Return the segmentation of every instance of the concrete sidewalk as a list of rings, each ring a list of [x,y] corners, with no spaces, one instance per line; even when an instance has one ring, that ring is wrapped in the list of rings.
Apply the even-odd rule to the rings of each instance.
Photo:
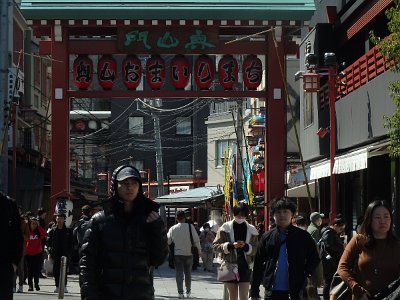
[[[191,299],[202,299],[206,300],[211,299],[223,299],[223,283],[216,281],[216,271],[212,273],[203,271],[203,270],[200,266],[197,270],[192,272],[192,292]],[[175,270],[169,268],[167,262],[154,271],[155,300],[168,299],[177,299],[178,295],[175,278]],[[27,292],[28,286],[24,284],[24,293],[14,293],[14,300],[37,300],[58,299],[58,294],[54,293],[55,286],[53,276],[45,279],[40,279],[39,285],[41,289],[40,291]],[[80,299],[80,291],[78,279],[78,275],[68,275],[68,281],[67,288],[69,293],[64,295],[64,299]]]

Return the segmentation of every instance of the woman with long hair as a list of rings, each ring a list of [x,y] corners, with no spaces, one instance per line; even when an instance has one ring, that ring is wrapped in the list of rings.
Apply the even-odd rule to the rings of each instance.
[[[42,227],[40,227],[39,223],[37,218],[31,218],[29,224],[29,237],[26,243],[26,258],[28,269],[28,284],[29,286],[28,291],[33,291],[33,283],[34,281],[36,291],[40,291],[39,282],[39,278],[41,273],[42,259],[42,241],[45,237],[46,233]]]
[[[228,290],[229,300],[237,300],[239,294],[239,299],[242,300],[248,299],[248,294],[250,283],[252,268],[252,259],[256,252],[258,243],[258,233],[257,229],[246,221],[249,213],[249,207],[246,203],[240,202],[232,208],[234,219],[223,224],[219,229],[213,243],[215,252],[220,253],[223,263],[237,264],[237,279],[223,283]]]
[[[367,208],[361,225],[359,234],[355,235],[346,247],[339,263],[338,270],[339,275],[348,285],[352,292],[352,299],[363,300],[369,299],[368,297],[384,290],[389,284],[400,276],[400,242],[394,234],[393,229],[393,218],[391,209],[387,202],[383,200],[377,200],[370,203]]]

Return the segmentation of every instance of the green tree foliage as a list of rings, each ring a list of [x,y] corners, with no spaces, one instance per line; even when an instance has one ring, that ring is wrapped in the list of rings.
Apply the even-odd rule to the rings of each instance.
[[[388,28],[390,32],[390,36],[383,38],[377,37],[372,31],[370,34],[371,40],[379,49],[387,61],[391,63],[391,70],[397,73],[400,73],[400,0],[394,0],[394,6],[386,11],[386,15],[388,19]],[[396,80],[389,83],[390,94],[395,106],[395,111],[390,117],[384,116],[385,120],[384,127],[388,129],[390,140],[389,150],[392,157],[400,157],[400,80]]]

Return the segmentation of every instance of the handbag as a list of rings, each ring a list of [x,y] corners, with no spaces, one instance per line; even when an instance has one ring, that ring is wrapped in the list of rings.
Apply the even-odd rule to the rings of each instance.
[[[217,272],[217,280],[223,282],[231,281],[236,280],[238,279],[235,273],[239,272],[238,271],[238,267],[236,264],[232,264],[225,261],[221,263],[220,267],[218,267]]]
[[[199,253],[197,247],[195,246],[194,245],[192,234],[191,228],[191,224],[189,223],[188,222],[189,228],[189,230],[191,242],[191,252],[194,256],[195,255]]]
[[[346,300],[351,299],[352,295],[351,294],[351,290],[346,283],[342,280],[337,272],[336,272],[333,277],[330,287],[330,300]]]

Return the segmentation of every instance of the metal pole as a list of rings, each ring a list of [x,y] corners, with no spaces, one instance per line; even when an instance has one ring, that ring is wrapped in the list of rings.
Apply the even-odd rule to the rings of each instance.
[[[329,218],[331,222],[336,216],[336,184],[335,175],[333,171],[335,159],[335,152],[336,144],[335,137],[336,139],[335,116],[335,109],[336,87],[336,81],[335,77],[336,71],[336,66],[328,66],[328,75],[329,103],[330,125],[330,213]]]
[[[156,114],[152,114],[154,121],[155,142],[156,150],[156,162],[158,189],[157,188],[158,193],[158,197],[164,195],[164,189],[163,182],[164,184],[163,169],[163,162],[162,157],[161,140],[160,127],[159,120],[158,116]]]
[[[13,199],[17,199],[17,140],[17,131],[18,125],[17,114],[18,104],[13,102],[12,104],[12,150],[12,192],[11,194]]]
[[[0,168],[2,171],[0,177],[0,190],[8,194],[8,149],[3,144],[7,141],[5,133],[8,129],[8,124],[5,124],[6,121],[4,113],[5,105],[8,100],[8,69],[10,65],[9,40],[9,34],[10,12],[11,0],[0,1],[0,135],[2,138],[0,152]]]
[[[150,168],[148,168],[147,171],[147,179],[148,183],[147,181],[148,189],[148,198],[151,199],[151,191],[150,193],[151,186],[150,182],[151,178]]]
[[[61,260],[60,275],[58,291],[58,299],[63,299],[64,297],[65,286],[66,278],[67,261],[67,257],[62,255]]]

